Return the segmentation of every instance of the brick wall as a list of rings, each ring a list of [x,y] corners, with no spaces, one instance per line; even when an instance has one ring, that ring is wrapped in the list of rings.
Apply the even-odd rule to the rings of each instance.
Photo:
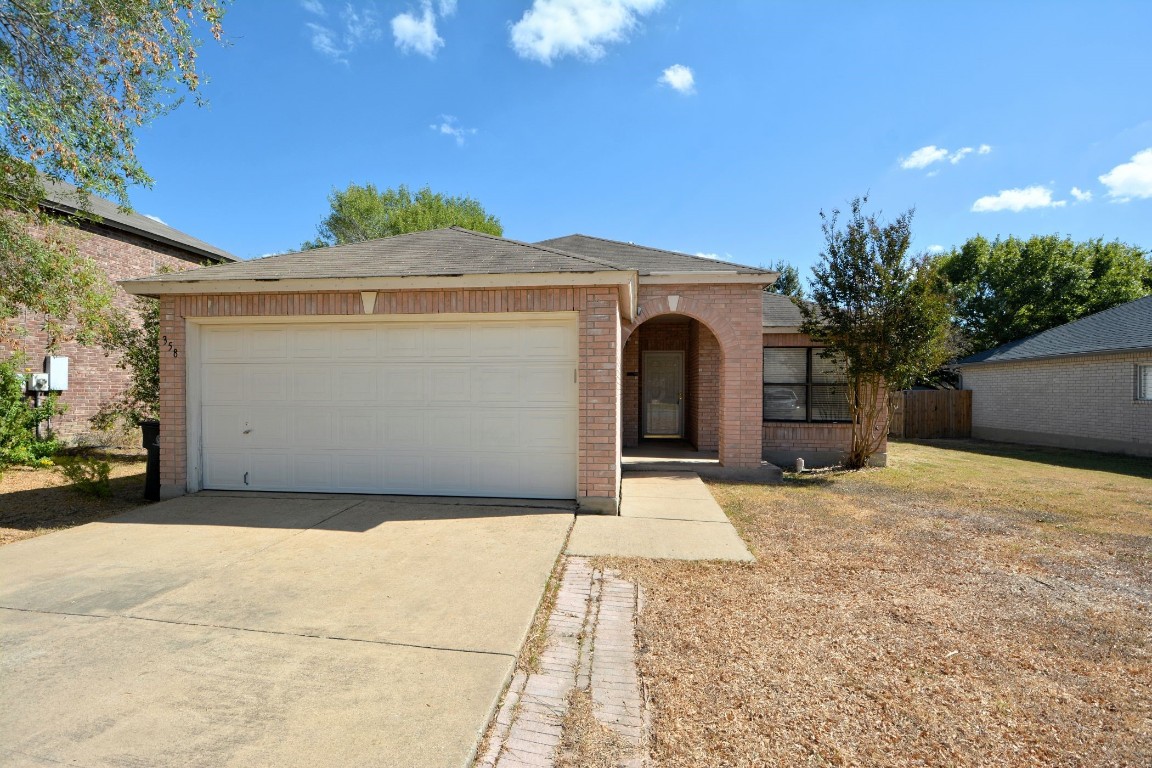
[[[720,381],[718,385],[717,434],[721,464],[732,467],[757,467],[761,464],[762,384],[762,299],[760,285],[649,285],[641,284],[638,304],[640,312],[636,320],[622,328],[628,337],[650,319],[669,314],[685,315],[701,323],[716,337],[722,362]]]
[[[590,499],[617,500],[619,487],[620,333],[618,295],[614,287],[540,288],[482,290],[379,291],[373,313],[379,315],[546,311],[578,311],[580,367],[578,373],[579,399],[578,495]],[[233,296],[165,296],[161,304],[161,333],[173,341],[180,354],[161,354],[161,483],[170,491],[184,489],[187,471],[185,404],[185,318],[281,316],[362,315],[360,293],[303,293],[299,294],[256,294]]]
[[[722,364],[720,346],[718,340],[708,329],[698,322],[694,322],[691,327],[690,347],[698,374],[693,383],[692,399],[695,409],[695,434],[693,441],[698,450],[707,451],[717,450],[719,446],[720,373]]]
[[[129,374],[116,366],[117,360],[106,355],[102,348],[67,342],[59,346],[55,354],[69,358],[69,389],[58,400],[67,406],[66,413],[52,421],[52,428],[58,437],[70,442],[104,444],[117,436],[92,431],[89,420],[103,405],[119,396],[129,384]],[[92,259],[103,268],[110,281],[154,274],[164,267],[179,270],[202,265],[204,258],[91,222],[82,222],[78,229],[77,250]],[[42,371],[47,342],[46,334],[42,330],[42,317],[28,312],[19,322],[29,332],[22,345],[28,356],[27,365],[38,371]],[[116,286],[115,303],[136,318],[133,298]],[[0,346],[0,355],[11,351]],[[138,440],[138,436],[130,435],[128,439]]]
[[[765,460],[782,465],[790,465],[798,458],[804,458],[808,466],[818,466],[837,463],[842,455],[851,446],[851,424],[776,422],[764,421],[763,426],[763,445],[762,454]],[[762,342],[764,347],[813,347],[817,346],[807,335],[795,333],[764,333]],[[878,466],[886,463],[886,436],[874,461]]]
[[[964,367],[962,371],[964,389],[973,390],[972,419],[974,437],[1152,456],[1152,402],[1136,401],[1136,369],[1138,365],[1152,365],[1152,351]]]

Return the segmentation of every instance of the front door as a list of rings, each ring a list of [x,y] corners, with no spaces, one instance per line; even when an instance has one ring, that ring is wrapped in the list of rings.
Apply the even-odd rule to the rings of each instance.
[[[684,353],[679,351],[648,351],[643,354],[643,392],[644,438],[679,438],[683,436]]]

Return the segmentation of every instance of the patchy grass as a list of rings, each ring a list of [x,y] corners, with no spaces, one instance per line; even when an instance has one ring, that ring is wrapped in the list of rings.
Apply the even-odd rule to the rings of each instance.
[[[545,587],[544,592],[533,619],[529,632],[518,656],[516,669],[529,675],[539,672],[539,662],[549,639],[547,628],[548,622],[555,607],[557,598],[563,579],[566,558],[561,554],[557,558]]]
[[[8,467],[0,478],[0,545],[100,520],[150,502],[143,498],[146,459],[138,450],[122,451],[118,450],[88,454],[111,464],[109,498],[99,498],[76,491],[57,468]]]
[[[789,475],[780,487],[714,483],[711,488],[759,559],[754,565],[628,561],[613,564],[648,590],[645,612],[639,618],[642,676],[650,697],[654,722],[653,764],[660,766],[845,765],[923,766],[1148,766],[1152,755],[1152,462],[1069,452],[1019,449],[966,441],[891,444],[890,468],[856,472],[828,471]]]
[[[631,745],[625,739],[597,721],[594,713],[592,696],[590,689],[576,688],[568,695],[568,708],[563,721],[563,733],[554,768],[618,768],[637,758],[637,748]]]

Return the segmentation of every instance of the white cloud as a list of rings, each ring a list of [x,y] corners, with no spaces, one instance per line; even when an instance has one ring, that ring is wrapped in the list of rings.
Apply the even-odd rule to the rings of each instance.
[[[369,8],[359,9],[348,3],[340,13],[339,24],[323,24],[312,22],[306,24],[311,34],[311,43],[314,50],[338,62],[347,64],[347,56],[362,45],[378,40],[382,35],[376,10]],[[305,9],[322,16],[327,15],[322,5],[316,0],[303,0],[302,4]]]
[[[975,151],[970,147],[964,147],[952,154],[948,158],[949,162],[954,165],[958,163],[967,155]]]
[[[945,252],[946,248],[942,245],[937,244],[933,244],[927,247],[928,253],[933,254],[939,254]]]
[[[720,258],[719,254],[713,253],[696,252],[695,256],[715,260],[721,259]]]
[[[1003,190],[996,195],[992,195],[979,198],[972,206],[971,211],[976,212],[995,212],[1007,210],[1017,212],[1028,209],[1056,207],[1066,206],[1067,200],[1052,200],[1052,191],[1045,187],[1037,185],[1028,187]]]
[[[167,226],[167,223],[157,216],[148,214],[141,214],[146,218],[150,219],[166,226]]]
[[[534,0],[533,5],[510,29],[511,45],[519,56],[548,64],[556,59],[571,55],[590,60],[596,60],[605,54],[605,44],[624,41],[638,24],[638,18],[654,11],[663,5],[664,0]]]
[[[434,58],[439,48],[445,43],[436,30],[436,16],[433,10],[431,0],[424,0],[420,17],[408,12],[397,15],[391,20],[391,24],[396,47],[405,53],[418,53],[429,58]],[[448,6],[454,11],[454,2]],[[444,9],[446,5],[442,3],[440,7]]]
[[[1088,202],[1092,200],[1094,194],[1090,191],[1084,191],[1075,186],[1070,189],[1070,194],[1075,198],[1077,202]]]
[[[678,64],[674,64],[664,70],[658,82],[666,85],[681,93],[686,95],[694,93],[695,89],[694,82],[694,74],[690,67]]]
[[[441,115],[441,123],[435,123],[429,126],[432,130],[444,135],[450,136],[454,138],[458,146],[463,146],[467,136],[474,135],[478,132],[476,128],[466,128],[459,126],[456,117],[449,115]]]
[[[321,17],[326,16],[326,10],[320,0],[300,0],[300,5],[305,11]]]
[[[1099,177],[1099,181],[1108,187],[1108,196],[1116,202],[1126,202],[1134,198],[1152,198],[1152,147],[1136,153],[1129,162],[1117,166]]]
[[[457,6],[457,0],[440,0],[437,4],[438,13],[443,19],[451,16],[455,13]]]
[[[991,152],[991,146],[982,143],[977,149],[970,147],[963,147],[953,152],[945,148],[934,145],[929,145],[919,148],[906,157],[901,159],[901,168],[908,170],[913,169],[922,169],[939,162],[947,161],[955,165],[974,152],[983,155]]]
[[[901,165],[902,169],[920,169],[925,168],[932,164],[943,160],[948,157],[948,150],[931,145],[918,149],[902,160]]]

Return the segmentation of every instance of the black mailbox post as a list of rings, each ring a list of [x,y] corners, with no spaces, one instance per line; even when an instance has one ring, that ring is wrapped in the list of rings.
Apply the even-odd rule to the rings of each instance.
[[[143,438],[142,442],[148,453],[147,457],[146,478],[144,497],[150,500],[160,500],[159,456],[160,452],[159,442],[160,422],[154,419],[146,419],[139,422],[142,432]]]

